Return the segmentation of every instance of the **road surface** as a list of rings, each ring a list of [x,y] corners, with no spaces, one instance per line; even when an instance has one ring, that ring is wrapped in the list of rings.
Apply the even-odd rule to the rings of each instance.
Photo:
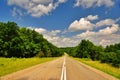
[[[61,57],[55,60],[40,64],[26,69],[16,72],[13,73],[2,77],[1,76],[0,80],[117,80],[117,79],[109,75],[95,69],[81,63],[66,56],[62,56],[64,57]]]

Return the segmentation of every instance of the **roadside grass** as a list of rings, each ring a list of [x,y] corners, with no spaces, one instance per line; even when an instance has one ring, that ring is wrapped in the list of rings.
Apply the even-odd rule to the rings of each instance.
[[[0,58],[0,76],[1,76],[14,72],[27,68],[31,66],[32,66],[45,62],[55,59],[56,58]]]
[[[74,58],[74,59],[79,61],[90,66],[100,70],[113,76],[120,79],[120,68],[116,68],[108,64],[104,63],[100,63],[100,61],[93,61],[90,59],[84,58],[80,59],[82,58]]]

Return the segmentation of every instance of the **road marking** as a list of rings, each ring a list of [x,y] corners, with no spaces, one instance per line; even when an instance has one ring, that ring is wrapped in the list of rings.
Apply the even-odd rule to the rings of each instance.
[[[60,80],[66,80],[66,68],[65,63],[66,65],[66,58],[64,56],[64,62],[63,63],[61,76]]]
[[[66,67],[64,67],[64,80],[66,80]]]
[[[63,66],[62,68],[61,79],[59,80],[63,80]]]

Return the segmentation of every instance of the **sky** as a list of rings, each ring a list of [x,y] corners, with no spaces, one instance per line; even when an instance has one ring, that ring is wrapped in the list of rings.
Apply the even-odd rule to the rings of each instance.
[[[81,40],[86,39],[91,41],[96,45],[101,45],[105,47],[107,45],[118,43],[120,43],[120,0],[0,0],[0,22],[6,22],[11,21],[15,22],[21,27],[25,27],[29,29],[34,30],[43,35],[43,37],[53,44],[58,47],[72,47],[77,46],[80,42]]]

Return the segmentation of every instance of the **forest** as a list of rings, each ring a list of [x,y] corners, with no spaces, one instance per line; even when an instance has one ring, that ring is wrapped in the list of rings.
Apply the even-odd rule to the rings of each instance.
[[[24,57],[27,58],[36,56],[39,57],[55,57],[63,55],[63,52],[58,48],[49,42],[45,39],[44,39],[42,35],[38,33],[34,30],[31,30],[26,28],[20,27],[14,22],[8,22],[6,23],[0,22],[0,57],[19,57],[17,58],[22,57],[20,58]]]
[[[101,47],[103,46],[97,46],[93,44],[93,43],[88,40],[83,40],[75,47],[62,48],[62,50],[66,52],[71,56],[79,58],[89,58],[94,61],[98,60],[99,61],[102,63],[107,63],[115,67],[120,67],[120,43],[114,44],[115,45],[110,45],[106,46],[106,48]]]
[[[62,56],[64,52],[68,53],[71,56],[79,58],[89,58],[94,61],[97,60],[101,62],[102,63],[107,63],[113,65],[115,67],[120,67],[120,43],[115,44],[113,45],[109,45],[104,48],[102,46],[98,46],[94,45],[91,41],[87,40],[83,40],[75,47],[73,47],[59,48],[55,46],[49,42],[45,39],[44,40],[43,36],[34,30],[31,30],[23,27],[19,27],[15,22],[11,22],[3,23],[5,22],[0,22],[0,57],[10,57],[26,58],[33,57],[55,57]]]

